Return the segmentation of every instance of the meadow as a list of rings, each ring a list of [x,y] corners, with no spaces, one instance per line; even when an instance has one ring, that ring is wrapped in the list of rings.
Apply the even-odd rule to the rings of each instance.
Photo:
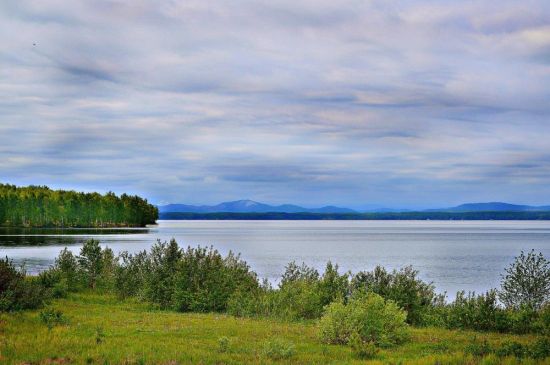
[[[85,292],[70,294],[67,298],[54,300],[47,308],[60,310],[63,314],[63,321],[49,329],[39,315],[45,309],[0,314],[0,363],[7,364],[238,364],[246,363],[257,364],[451,364],[550,364],[550,360],[518,359],[514,357],[475,356],[469,352],[474,339],[496,346],[512,341],[524,344],[535,342],[536,336],[449,330],[438,328],[412,328],[412,339],[400,346],[380,350],[372,360],[359,360],[348,346],[323,344],[318,339],[316,321],[291,322],[266,319],[240,318],[220,313],[180,313],[154,309],[148,304],[131,299],[121,301],[113,295]],[[268,351],[277,341],[293,348],[287,358],[278,358]],[[225,337],[228,341],[227,347],[220,345]]]

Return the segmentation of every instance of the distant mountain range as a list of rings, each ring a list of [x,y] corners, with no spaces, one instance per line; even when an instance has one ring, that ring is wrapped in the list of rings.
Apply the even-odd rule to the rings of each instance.
[[[454,207],[442,209],[435,209],[425,210],[428,212],[473,212],[490,211],[494,212],[498,211],[517,212],[542,211],[550,211],[550,206],[538,206],[518,205],[506,203],[498,202],[490,202],[486,203],[470,203],[464,204]]]
[[[160,213],[182,212],[189,213],[296,213],[348,213],[371,212],[377,213],[400,212],[410,212],[410,210],[404,209],[396,209],[378,208],[374,209],[357,211],[352,209],[333,206],[326,206],[319,208],[307,208],[290,204],[279,205],[275,206],[257,202],[250,200],[239,200],[237,201],[226,202],[215,205],[203,205],[199,206],[182,204],[171,204],[158,207]],[[455,213],[468,212],[527,212],[550,211],[550,206],[538,206],[518,205],[499,202],[491,202],[487,203],[470,203],[464,204],[454,207],[438,209],[420,210],[423,212],[451,212]]]
[[[226,202],[211,206],[205,205],[198,206],[181,204],[171,204],[158,207],[160,213],[177,212],[200,213],[265,213],[270,212],[293,213],[305,212],[306,213],[353,213],[357,212],[351,209],[332,206],[326,206],[319,208],[305,208],[300,206],[288,204],[274,206],[257,202],[250,200],[240,200],[236,201]]]

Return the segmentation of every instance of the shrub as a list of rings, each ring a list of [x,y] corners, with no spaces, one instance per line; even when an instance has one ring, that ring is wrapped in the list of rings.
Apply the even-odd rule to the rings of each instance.
[[[275,339],[268,341],[264,344],[262,352],[264,355],[274,360],[286,359],[292,357],[295,353],[295,348],[293,343],[280,339]]]
[[[24,271],[17,270],[13,264],[13,262],[7,258],[0,260],[0,312],[5,311],[14,311],[28,309],[33,309],[41,307],[48,298],[48,292],[40,285],[39,280],[32,278],[26,278]]]
[[[229,349],[230,341],[228,337],[224,336],[218,339],[218,347],[217,351],[220,353],[225,353],[229,351]]]
[[[145,298],[145,287],[147,276],[149,273],[147,252],[143,251],[134,255],[129,254],[125,251],[119,255],[119,264],[116,266],[114,276],[114,289],[118,296],[122,299],[135,296]]]
[[[288,282],[283,285],[276,291],[270,292],[270,297],[274,316],[284,319],[289,320],[316,319],[322,315],[323,307],[320,295],[315,282],[311,282],[304,280],[299,280]]]
[[[482,357],[487,355],[493,352],[493,350],[486,338],[482,341],[476,340],[478,339],[474,337],[470,343],[465,347],[465,352],[474,356],[478,357]]]
[[[379,350],[373,342],[364,342],[356,332],[350,337],[349,344],[355,356],[361,359],[373,359],[377,354]]]
[[[194,311],[198,312],[217,311],[227,311],[229,300],[236,291],[251,291],[258,288],[258,281],[255,273],[251,271],[246,262],[240,259],[240,255],[235,255],[231,252],[224,258],[218,251],[211,248],[207,249],[199,247],[195,249],[189,247],[183,254],[176,270],[173,306],[177,311]]]
[[[504,313],[498,306],[497,299],[497,294],[495,290],[491,290],[484,294],[478,295],[471,293],[458,292],[455,299],[447,308],[446,324],[448,328],[473,329],[487,331],[496,329],[498,321],[502,324]]]
[[[534,332],[536,332],[546,336],[550,336],[550,303],[547,303],[543,308],[539,310],[537,314],[537,318],[533,324],[533,328]]]
[[[340,302],[336,302],[328,306],[326,311],[319,323],[319,334],[322,341],[328,343],[349,343],[351,336],[356,333],[363,342],[371,342],[378,346],[390,346],[402,343],[409,337],[408,327],[406,323],[406,312],[401,309],[391,300],[386,301],[378,294],[370,293],[352,297],[347,305]]]
[[[101,251],[101,271],[98,278],[98,287],[104,290],[109,291],[113,290],[115,286],[116,278],[116,272],[118,264],[118,259],[114,255],[113,250],[107,247]]]
[[[50,268],[50,269],[40,273],[38,277],[38,283],[44,288],[50,290],[50,293],[53,298],[63,298],[67,296],[68,292],[68,287],[66,279],[62,277],[61,273],[58,269]]]
[[[535,341],[530,347],[528,351],[529,351],[529,356],[536,359],[543,359],[549,357],[550,357],[550,338],[546,337],[542,338],[540,338]]]
[[[49,270],[58,271],[60,280],[65,279],[68,291],[73,291],[77,289],[81,284],[82,279],[79,271],[77,259],[76,258],[71,251],[69,251],[66,246],[60,253],[55,261],[54,268]]]
[[[508,341],[501,344],[495,351],[496,355],[500,357],[515,356],[513,357],[522,358],[527,355],[527,348],[522,344],[515,341]]]
[[[346,306],[343,302],[339,301],[331,304],[327,307],[324,314],[319,321],[319,336],[322,342],[334,344],[347,344],[350,340],[352,334],[356,333],[356,328],[351,319],[350,312],[350,307]]]
[[[83,275],[86,285],[91,288],[95,288],[103,268],[102,251],[98,240],[91,239],[86,241],[81,249],[80,254],[77,258],[78,265]]]
[[[95,330],[95,340],[97,346],[105,341],[105,334],[102,326],[97,326]]]
[[[409,266],[397,271],[387,272],[382,266],[377,266],[372,272],[360,272],[353,277],[351,285],[354,291],[358,290],[368,292],[373,292],[380,295],[385,299],[389,299],[395,302],[407,312],[407,322],[411,324],[418,325],[426,324],[425,318],[435,303],[443,300],[445,296],[440,296],[435,293],[435,289],[432,283],[426,283],[418,278],[418,271]]]
[[[240,317],[276,317],[275,304],[274,306],[276,294],[267,280],[264,280],[263,284],[250,290],[244,290],[240,288],[234,291],[228,299],[227,308],[227,312],[232,315]]]
[[[537,254],[533,250],[526,255],[522,250],[519,256],[515,258],[514,262],[506,269],[506,273],[503,277],[499,298],[507,307],[516,309],[525,306],[533,308],[537,310],[550,300],[550,262],[541,253]]]
[[[293,320],[316,319],[321,317],[324,307],[335,300],[346,300],[349,285],[347,273],[342,275],[338,274],[338,266],[328,263],[322,276],[314,269],[304,264],[298,266],[295,262],[291,262],[285,268],[278,290],[274,290],[265,282],[262,288],[251,295],[246,294],[241,296],[245,303],[246,311],[253,312],[257,315],[269,316],[287,320]],[[231,312],[241,312],[245,309],[235,310],[237,306],[232,306]]]
[[[47,326],[49,330],[58,325],[61,325],[67,322],[63,314],[60,310],[57,310],[52,308],[48,308],[46,309],[45,309],[39,313],[39,317],[43,323]]]

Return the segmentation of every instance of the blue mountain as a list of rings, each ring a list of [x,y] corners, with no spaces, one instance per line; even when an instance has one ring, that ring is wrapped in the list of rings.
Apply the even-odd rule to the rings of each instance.
[[[493,211],[491,212],[500,211],[516,212],[535,211],[550,211],[550,206],[539,206],[519,205],[500,202],[489,202],[487,203],[469,203],[460,205],[455,207],[440,209],[431,209],[425,211],[436,212],[470,212]]]
[[[199,213],[219,213],[223,212],[234,213],[263,213],[272,212],[295,213],[303,212],[312,213],[355,213],[357,212],[351,209],[332,206],[326,206],[319,208],[305,208],[297,205],[287,204],[274,206],[249,200],[240,200],[236,201],[226,202],[215,205],[203,205],[199,206],[180,204],[172,204],[159,206],[159,213],[176,212]]]

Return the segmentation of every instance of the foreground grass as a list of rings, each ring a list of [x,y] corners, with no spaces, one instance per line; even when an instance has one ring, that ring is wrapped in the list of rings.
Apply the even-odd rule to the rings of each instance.
[[[261,364],[278,363],[301,364],[364,364],[365,360],[356,359],[348,347],[321,344],[316,337],[316,329],[314,323],[287,323],[268,320],[246,319],[217,314],[186,314],[153,310],[146,304],[128,301],[118,301],[113,296],[93,294],[75,294],[66,299],[55,301],[50,307],[62,310],[68,322],[49,330],[40,319],[37,311],[0,315],[0,364],[237,364],[248,363]],[[506,340],[513,340],[525,343],[535,340],[534,336],[517,336],[497,334],[483,334],[466,331],[450,331],[442,329],[412,329],[412,340],[407,344],[391,349],[381,350],[371,364],[516,364],[521,362],[512,358],[500,359],[493,357],[478,359],[462,353],[472,338],[485,339],[495,345]],[[263,350],[266,342],[279,339],[294,343],[295,353],[289,359],[276,360],[269,358]],[[230,339],[227,353],[218,351],[218,339],[224,336]],[[544,361],[522,360],[527,364],[550,364],[550,359]]]

